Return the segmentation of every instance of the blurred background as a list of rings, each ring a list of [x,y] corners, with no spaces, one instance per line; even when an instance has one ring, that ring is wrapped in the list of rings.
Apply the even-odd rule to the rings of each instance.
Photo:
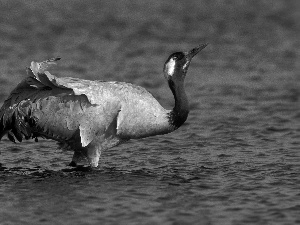
[[[56,67],[51,68],[50,72],[58,77],[69,76],[85,79],[112,80],[130,82],[147,88],[166,108],[171,108],[175,102],[162,74],[163,65],[170,54],[177,51],[186,51],[200,44],[210,44],[192,60],[186,79],[186,91],[189,97],[191,110],[187,121],[179,130],[167,135],[132,141],[102,153],[99,171],[89,172],[72,170],[67,166],[73,153],[56,150],[55,142],[40,139],[38,144],[28,140],[20,144],[14,144],[5,139],[0,142],[0,224],[72,224],[121,224],[182,224],[299,224],[300,156],[300,129],[299,125],[300,113],[300,66],[299,55],[300,9],[298,0],[185,0],[150,0],[146,1],[132,0],[107,1],[97,0],[42,0],[36,1],[0,0],[0,104],[4,101],[10,92],[26,75],[25,68],[29,66],[31,61],[41,61],[54,57],[62,58]]]
[[[270,82],[285,80],[290,80],[292,85],[299,81],[299,21],[300,13],[298,1],[286,0],[262,0],[244,1],[222,0],[211,1],[205,0],[173,1],[165,1],[151,0],[146,2],[121,0],[111,2],[107,1],[89,0],[84,1],[76,0],[7,1],[0,0],[0,48],[1,86],[0,101],[3,101],[10,91],[25,75],[25,67],[30,65],[33,60],[39,61],[58,56],[63,58],[55,74],[59,76],[72,76],[86,79],[117,80],[137,83],[151,89],[163,84],[162,67],[169,54],[175,51],[187,50],[199,44],[208,42],[210,45],[201,54],[201,59],[194,60],[193,64],[199,64],[205,75],[195,75],[193,79],[201,79],[204,85],[210,80],[214,82],[225,82],[232,78],[242,80],[238,76],[245,76],[253,82],[260,82],[266,79]],[[168,94],[166,99],[171,98]]]

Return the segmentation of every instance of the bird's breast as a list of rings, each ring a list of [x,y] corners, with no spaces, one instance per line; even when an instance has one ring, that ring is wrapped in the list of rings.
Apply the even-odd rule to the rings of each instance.
[[[169,127],[167,115],[166,110],[154,99],[134,98],[125,102],[124,101],[118,116],[118,120],[117,125],[118,135],[124,138],[134,139],[139,138],[161,134],[168,133]]]

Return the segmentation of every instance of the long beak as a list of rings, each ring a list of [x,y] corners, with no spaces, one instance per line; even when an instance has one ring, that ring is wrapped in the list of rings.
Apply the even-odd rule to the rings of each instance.
[[[198,47],[194,48],[188,52],[186,56],[188,59],[189,60],[190,60],[198,53],[208,45],[208,43],[200,45]]]

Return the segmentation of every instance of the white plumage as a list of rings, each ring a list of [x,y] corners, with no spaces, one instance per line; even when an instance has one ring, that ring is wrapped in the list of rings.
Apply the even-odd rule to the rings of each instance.
[[[82,159],[87,158],[91,167],[97,167],[101,151],[110,148],[130,139],[136,139],[156,135],[168,133],[176,129],[186,120],[188,112],[188,105],[183,82],[189,64],[193,56],[206,46],[206,44],[197,47],[186,53],[173,53],[165,63],[164,72],[175,98],[175,106],[173,110],[165,110],[152,95],[144,88],[127,83],[116,82],[93,81],[74,78],[58,78],[47,71],[48,66],[55,63],[59,58],[52,59],[38,63],[33,61],[27,71],[27,76],[11,93],[0,110],[0,139],[6,134],[11,141],[33,138],[41,137],[56,140],[62,148],[74,151],[72,165],[77,165]]]

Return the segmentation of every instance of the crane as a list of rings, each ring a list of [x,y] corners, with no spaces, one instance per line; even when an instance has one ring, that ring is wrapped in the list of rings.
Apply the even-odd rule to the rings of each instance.
[[[27,70],[27,77],[16,86],[4,102],[0,110],[0,139],[5,135],[13,142],[32,138],[36,140],[40,137],[57,141],[61,149],[75,151],[70,165],[74,166],[86,159],[91,167],[97,167],[101,152],[118,145],[131,139],[136,139],[169,133],[177,129],[186,121],[189,111],[188,99],[184,87],[184,82],[190,62],[195,55],[208,45],[202,44],[186,52],[178,52],[171,54],[165,62],[163,72],[175,99],[175,106],[171,111],[162,107],[158,101],[144,88],[130,83],[111,81],[86,80],[77,78],[65,77],[60,78],[53,75],[47,70],[50,66],[56,63],[60,58],[54,58],[41,62],[31,62],[31,66]]]

